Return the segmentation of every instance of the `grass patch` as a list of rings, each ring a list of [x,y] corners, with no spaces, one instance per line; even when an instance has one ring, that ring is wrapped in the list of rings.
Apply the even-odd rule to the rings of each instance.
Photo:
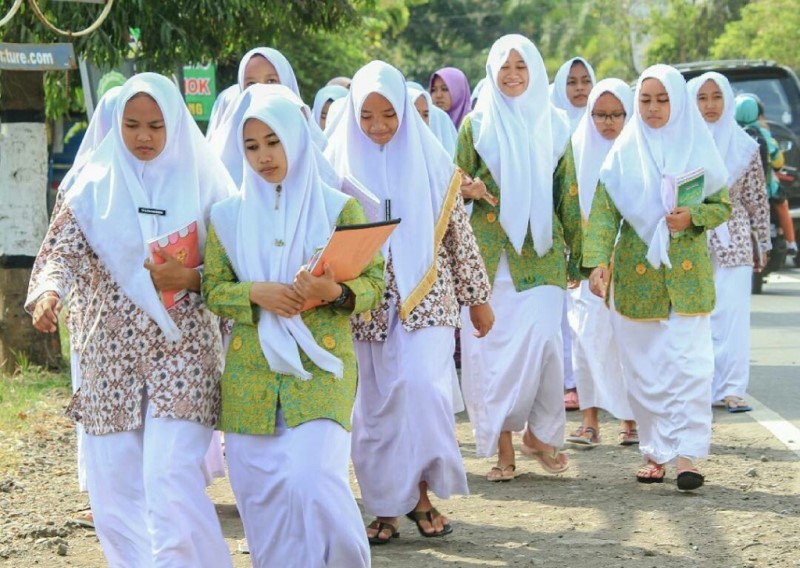
[[[27,429],[38,411],[60,399],[69,397],[71,390],[70,379],[68,374],[47,371],[31,365],[26,371],[17,373],[13,375],[0,375],[0,433],[6,434]]]

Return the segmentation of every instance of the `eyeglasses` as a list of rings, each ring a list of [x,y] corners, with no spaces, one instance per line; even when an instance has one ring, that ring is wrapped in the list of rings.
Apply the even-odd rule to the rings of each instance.
[[[593,119],[597,122],[604,122],[607,120],[613,121],[617,121],[622,119],[626,116],[625,112],[608,113],[596,112],[598,113],[592,112],[591,115]]]

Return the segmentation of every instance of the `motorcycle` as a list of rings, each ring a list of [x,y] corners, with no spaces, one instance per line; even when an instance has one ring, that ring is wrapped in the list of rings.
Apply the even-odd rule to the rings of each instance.
[[[779,228],[778,220],[773,207],[770,207],[770,233],[772,249],[767,254],[767,262],[758,273],[755,269],[752,274],[752,294],[762,294],[763,286],[769,274],[776,272],[782,269],[785,263],[787,255],[787,243],[782,229]]]

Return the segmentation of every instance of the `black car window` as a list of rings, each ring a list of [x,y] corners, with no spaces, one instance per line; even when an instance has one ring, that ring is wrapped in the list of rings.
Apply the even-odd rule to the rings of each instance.
[[[738,80],[732,78],[732,86],[736,94],[745,93],[752,93],[758,96],[764,105],[767,120],[792,128],[797,118],[793,115],[790,101],[787,95],[783,81],[779,78],[762,78],[754,80]]]

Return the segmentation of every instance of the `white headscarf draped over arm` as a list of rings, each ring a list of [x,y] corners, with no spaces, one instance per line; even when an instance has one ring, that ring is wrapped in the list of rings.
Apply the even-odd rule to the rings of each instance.
[[[241,91],[243,91],[247,88],[244,82],[247,63],[255,56],[262,56],[274,66],[277,72],[280,83],[289,88],[299,97],[301,96],[295,74],[291,65],[287,58],[279,51],[273,48],[267,47],[257,47],[247,52],[241,59],[238,71],[238,84]]]
[[[240,194],[213,207],[212,216],[215,229],[240,281],[292,283],[296,273],[309,259],[317,247],[325,244],[349,196],[326,185],[319,176],[307,122],[297,110],[295,102],[284,96],[278,95],[260,99],[245,112],[237,129],[241,155],[245,154],[243,139],[244,124],[250,119],[258,120],[269,126],[279,138],[288,162],[287,177],[282,181],[279,206],[275,207],[276,185],[268,182],[247,163],[245,167]],[[341,379],[343,371],[342,361],[318,345],[300,315],[285,318],[261,309],[258,330],[260,345],[271,370],[306,380],[312,376],[302,365],[299,350],[303,351],[316,365]]]
[[[568,126],[549,103],[547,75],[541,55],[530,40],[518,34],[510,34],[497,40],[490,51],[486,67],[486,82],[471,117],[476,150],[486,164],[500,189],[501,198],[499,220],[517,254],[521,253],[524,241],[530,228],[534,249],[539,256],[545,255],[552,245],[553,191],[553,173],[569,142],[570,133]],[[517,97],[509,97],[502,93],[497,83],[498,72],[514,49],[528,65],[529,81],[526,91]]]
[[[351,175],[384,203],[390,200],[392,217],[403,219],[384,248],[384,255],[390,252],[401,302],[399,309],[400,317],[404,320],[428,292],[437,278],[436,264],[437,252],[445,233],[458,191],[459,183],[452,160],[416,111],[407,92],[405,79],[399,70],[382,61],[373,61],[363,67],[355,74],[338,123],[329,138],[330,142],[325,154],[340,176]],[[399,126],[392,139],[383,146],[375,145],[361,129],[360,120],[362,105],[371,93],[378,93],[389,101],[397,114]]]
[[[735,98],[733,90],[727,78],[722,74],[715,72],[708,72],[689,81],[687,85],[691,101],[696,104],[699,91],[706,82],[710,80],[716,83],[722,92],[724,100],[724,108],[720,117],[715,123],[706,123],[713,137],[718,150],[724,161],[729,175],[727,182],[729,188],[744,174],[758,149],[758,143],[743,130],[737,123],[735,119]]]
[[[588,61],[581,57],[573,57],[562,64],[556,74],[550,90],[550,96],[552,104],[558,108],[566,112],[569,119],[571,131],[574,131],[577,126],[579,121],[586,111],[588,107],[577,107],[572,104],[567,95],[567,83],[570,70],[575,62],[580,62],[585,66],[591,79],[592,85],[596,84],[596,80],[593,68]]]
[[[668,255],[670,236],[664,217],[672,211],[662,197],[670,192],[661,185],[670,183],[666,176],[677,176],[700,167],[704,170],[704,198],[726,187],[728,173],[694,100],[689,100],[685,81],[681,73],[671,66],[660,64],[647,68],[639,78],[634,97],[634,116],[617,139],[601,169],[600,177],[620,213],[648,246],[647,260],[657,269],[662,263],[671,268],[671,263]],[[643,82],[648,79],[656,79],[664,85],[670,100],[670,116],[665,126],[655,129],[647,126],[640,113],[638,101]]]
[[[163,305],[143,262],[149,257],[148,242],[182,228],[196,221],[201,256],[205,245],[207,219],[212,205],[236,191],[220,160],[211,153],[207,143],[189,112],[177,87],[166,77],[152,73],[143,73],[130,78],[119,93],[112,130],[105,138],[81,172],[66,199],[92,248],[126,296],[156,322],[169,341],[180,340],[180,332]],[[164,116],[166,135],[165,147],[157,157],[148,161],[139,161],[125,146],[121,132],[125,108],[130,99],[144,93],[155,100]],[[142,214],[140,208],[164,210],[164,215]]]
[[[598,130],[591,114],[598,99],[605,93],[609,93],[618,99],[625,112],[624,122],[626,125],[633,115],[633,93],[631,87],[622,80],[614,78],[608,78],[602,80],[595,85],[589,94],[586,113],[581,119],[575,132],[572,137],[572,145],[575,161],[578,185],[580,206],[584,219],[588,219],[594,194],[598,184],[600,169],[615,140],[606,140]]]

